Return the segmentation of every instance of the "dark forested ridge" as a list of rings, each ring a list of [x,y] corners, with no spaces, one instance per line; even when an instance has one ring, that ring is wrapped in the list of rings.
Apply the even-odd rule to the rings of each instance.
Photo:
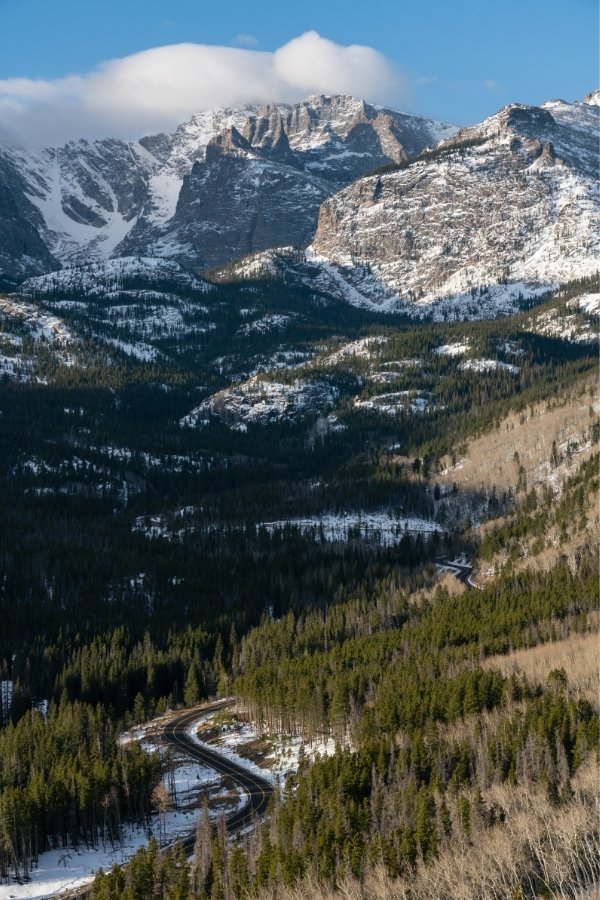
[[[154,285],[156,296],[177,296],[186,331],[174,333],[159,299],[131,302],[135,279],[110,299],[67,294],[26,298],[38,315],[58,317],[71,336],[66,343],[38,335],[24,311],[0,317],[0,682],[0,881],[27,877],[44,849],[119,841],[125,822],[147,822],[157,807],[152,795],[163,774],[158,757],[117,741],[121,730],[175,706],[235,693],[241,712],[265,729],[303,735],[329,734],[339,744],[335,756],[300,766],[253,832],[230,842],[222,829],[199,828],[197,859],[188,872],[178,849],[163,853],[153,842],[126,867],[97,878],[93,895],[101,898],[285,896],[285,891],[332,892],[344,882],[351,896],[451,897],[450,876],[458,852],[489,861],[491,844],[504,840],[505,856],[485,896],[570,896],[597,880],[590,799],[598,731],[597,708],[570,672],[558,670],[541,679],[499,668],[497,658],[591,632],[597,603],[597,409],[595,344],[545,333],[538,323],[569,317],[585,331],[596,323],[568,305],[597,286],[591,281],[572,284],[511,318],[487,322],[396,322],[349,307],[302,287],[272,281],[222,284],[198,296],[175,285]],[[578,432],[541,445],[537,482],[511,448],[505,469],[516,478],[494,481],[484,464],[470,483],[460,479],[460,464],[475,437],[501,432],[508,417],[562,406],[576,409]],[[440,580],[435,562],[462,554],[475,563],[479,590]],[[551,840],[535,817],[519,831],[527,808],[536,803],[558,830],[574,823],[553,869]]]

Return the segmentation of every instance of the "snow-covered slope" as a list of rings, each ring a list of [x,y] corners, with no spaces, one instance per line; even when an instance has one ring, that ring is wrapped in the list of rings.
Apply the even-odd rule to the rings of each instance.
[[[326,201],[321,208],[317,233],[306,257],[319,272],[318,277],[351,303],[392,312],[412,307],[424,312],[436,307],[451,316],[468,307],[474,314],[511,308],[523,297],[534,296],[553,284],[596,272],[600,250],[598,192],[598,107],[591,96],[583,102],[553,101],[540,108],[516,105],[506,107],[479,125],[465,129],[430,153],[393,172],[362,178]]]
[[[49,253],[63,264],[97,258],[108,258],[133,225],[146,200],[148,178],[159,162],[140,146],[115,140],[93,141],[72,141],[59,149],[0,148],[0,160],[4,166],[6,190],[12,190],[18,182],[36,213],[30,217]],[[56,264],[45,268],[58,268]]]
[[[287,225],[284,242],[305,243],[315,227],[319,203],[340,187],[377,165],[407,158],[455,130],[450,126],[373,107],[353,97],[315,97],[296,105],[229,108],[200,112],[170,135],[158,134],[131,143],[113,139],[72,141],[60,148],[38,149],[0,146],[0,275],[15,281],[69,264],[126,255],[160,255],[200,266],[224,260],[210,251],[221,239],[223,226],[240,217],[239,227],[230,234],[227,259],[273,244],[273,229],[250,228],[244,217],[266,222],[279,210],[282,196],[295,195],[295,202],[276,227]],[[244,143],[243,152],[234,152],[220,136],[233,130]],[[220,219],[217,214],[222,204],[227,208]],[[216,151],[207,160],[207,147]]]
[[[19,292],[26,296],[59,298],[74,295],[81,299],[94,298],[110,299],[125,292],[138,294],[153,289],[158,285],[163,288],[168,285],[170,289],[205,293],[210,290],[210,285],[186,271],[176,262],[159,258],[123,257],[101,262],[94,262],[84,265],[67,267],[59,271],[28,279],[21,285]]]
[[[163,341],[176,338],[178,348],[181,341],[213,332],[216,326],[211,320],[207,296],[214,290],[211,285],[186,271],[176,262],[159,258],[127,257],[63,268],[59,271],[26,280],[21,286],[20,293],[38,303],[44,309],[58,316],[65,316],[89,338],[131,358],[147,362],[164,357]],[[18,302],[8,299],[13,306]]]

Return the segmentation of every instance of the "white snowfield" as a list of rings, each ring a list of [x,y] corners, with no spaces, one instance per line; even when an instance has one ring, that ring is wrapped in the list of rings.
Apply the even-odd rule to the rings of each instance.
[[[346,361],[350,358],[357,358],[370,360],[377,351],[377,349],[387,343],[388,339],[385,335],[376,335],[349,342],[324,357],[321,362],[325,364],[336,364]]]
[[[577,305],[580,309],[589,314],[593,314],[597,315],[600,314],[600,293],[587,293],[577,298],[574,301],[570,301],[568,305]]]
[[[478,284],[464,289],[464,279],[459,275],[451,282],[446,293],[432,290],[417,297],[402,293],[389,282],[373,261],[356,259],[352,253],[338,253],[334,259],[328,253],[318,251],[314,243],[302,252],[290,247],[264,251],[229,267],[229,273],[243,279],[274,277],[295,279],[309,287],[368,311],[393,315],[403,315],[416,320],[432,320],[436,322],[487,319],[513,314],[520,309],[524,300],[534,300],[558,286],[556,281],[523,280]],[[396,228],[394,222],[389,222],[387,230]]]
[[[242,324],[237,332],[238,335],[247,337],[253,334],[266,334],[275,331],[282,331],[293,322],[296,317],[290,314],[265,314],[265,315],[250,322]]]
[[[593,301],[587,301],[585,306],[580,306],[577,299],[567,304],[574,312],[565,315],[558,310],[554,309],[532,316],[529,322],[529,326],[533,332],[549,337],[568,341],[574,343],[586,343],[597,342],[599,337],[597,324],[590,321],[582,320],[581,312],[597,314],[594,309],[589,310]]]
[[[175,809],[168,812],[161,818],[154,816],[148,826],[128,826],[123,829],[122,842],[112,844],[109,835],[94,848],[66,847],[40,854],[38,865],[31,871],[31,881],[25,884],[0,884],[0,900],[39,900],[60,895],[71,889],[90,882],[99,869],[108,870],[114,865],[126,863],[153,835],[160,843],[168,843],[183,834],[194,830],[197,819],[197,810]],[[186,795],[202,787],[218,789],[219,779],[215,772],[205,767],[188,764],[177,766],[174,773],[176,791],[182,803],[186,803]],[[237,804],[240,808],[246,801],[246,796],[240,790]]]
[[[0,376],[4,376],[12,380],[23,382],[31,380],[31,363],[26,360],[21,360],[19,357],[9,356],[0,353]]]
[[[431,395],[414,390],[404,390],[372,396],[367,398],[355,398],[353,404],[356,409],[370,410],[388,415],[396,415],[402,411],[414,413],[421,413],[433,408],[431,401]]]
[[[455,342],[451,344],[442,345],[436,348],[434,352],[439,355],[448,356],[453,357],[463,355],[470,350],[470,344],[467,342]]]
[[[155,258],[124,257],[106,261],[68,267],[48,275],[29,279],[23,284],[20,292],[41,302],[54,313],[83,315],[95,327],[95,338],[142,362],[153,362],[161,357],[161,352],[149,342],[155,339],[213,332],[217,327],[209,318],[210,309],[202,299],[213,287],[186,271],[176,262]],[[37,321],[44,320],[56,329],[60,319],[38,309],[35,315]],[[37,307],[30,306],[30,318]],[[67,332],[63,322],[62,331]]]

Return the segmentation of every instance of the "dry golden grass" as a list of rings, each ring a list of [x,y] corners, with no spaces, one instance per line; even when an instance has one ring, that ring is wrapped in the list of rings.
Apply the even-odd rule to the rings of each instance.
[[[577,560],[589,552],[595,553],[600,543],[600,516],[594,515],[584,530],[568,535],[567,540],[563,540],[563,537],[555,526],[550,527],[545,535],[545,545],[542,551],[530,556],[533,539],[528,542],[527,554],[512,564],[513,572],[519,572],[524,570],[547,571],[561,561],[565,560],[573,572],[577,572]],[[490,560],[480,561],[476,564],[473,576],[475,582],[482,587],[493,581],[497,573],[509,558],[505,552],[496,555]],[[495,520],[490,523],[483,523],[491,530],[501,524],[503,520]],[[478,532],[478,536],[483,536],[483,526]]]
[[[501,490],[516,488],[521,464],[525,470],[528,488],[545,484],[551,474],[558,484],[570,475],[573,467],[590,456],[593,448],[574,453],[572,460],[566,457],[561,465],[552,469],[550,463],[553,441],[560,447],[574,441],[581,447],[585,445],[599,408],[598,386],[594,380],[583,385],[583,391],[572,395],[561,405],[552,406],[546,402],[538,404],[521,413],[511,413],[493,430],[468,442],[467,456],[439,477],[445,484],[456,482],[460,487],[473,489],[488,488],[494,485]],[[519,460],[515,461],[515,451]]]
[[[563,668],[567,674],[571,691],[576,695],[597,704],[600,697],[600,635],[597,628],[598,613],[591,615],[591,624],[594,630],[585,634],[572,634],[566,639],[514,651],[508,654],[489,657],[483,663],[484,667],[498,669],[506,678],[514,673],[523,674],[530,682],[544,684],[550,671]]]
[[[466,589],[465,585],[450,572],[444,571],[436,582],[429,588],[420,591],[411,597],[411,600],[418,603],[426,600],[430,600],[435,597],[438,587],[442,587],[448,592],[449,596],[456,596],[464,593]]]
[[[544,791],[530,785],[516,786],[498,785],[484,795],[484,801],[504,811],[505,821],[502,825],[474,829],[471,838],[456,835],[440,849],[439,856],[428,865],[418,861],[413,869],[397,879],[391,878],[380,865],[361,880],[348,876],[332,887],[309,876],[294,887],[278,886],[260,893],[259,900],[507,900],[520,894],[516,891],[519,883],[525,886],[525,896],[541,897],[535,886],[545,883],[550,889],[542,894],[555,900],[582,898],[595,895],[589,892],[598,881],[598,861],[600,850],[598,844],[597,809],[598,765],[591,757],[572,780],[573,797],[570,803],[558,806],[550,803]]]

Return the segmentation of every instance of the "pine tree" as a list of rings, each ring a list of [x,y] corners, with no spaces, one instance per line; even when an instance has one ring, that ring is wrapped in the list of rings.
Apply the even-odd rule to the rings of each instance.
[[[195,664],[192,662],[188,669],[184,687],[184,696],[183,694],[184,705],[189,707],[193,706],[198,702],[200,695],[197,673]]]

